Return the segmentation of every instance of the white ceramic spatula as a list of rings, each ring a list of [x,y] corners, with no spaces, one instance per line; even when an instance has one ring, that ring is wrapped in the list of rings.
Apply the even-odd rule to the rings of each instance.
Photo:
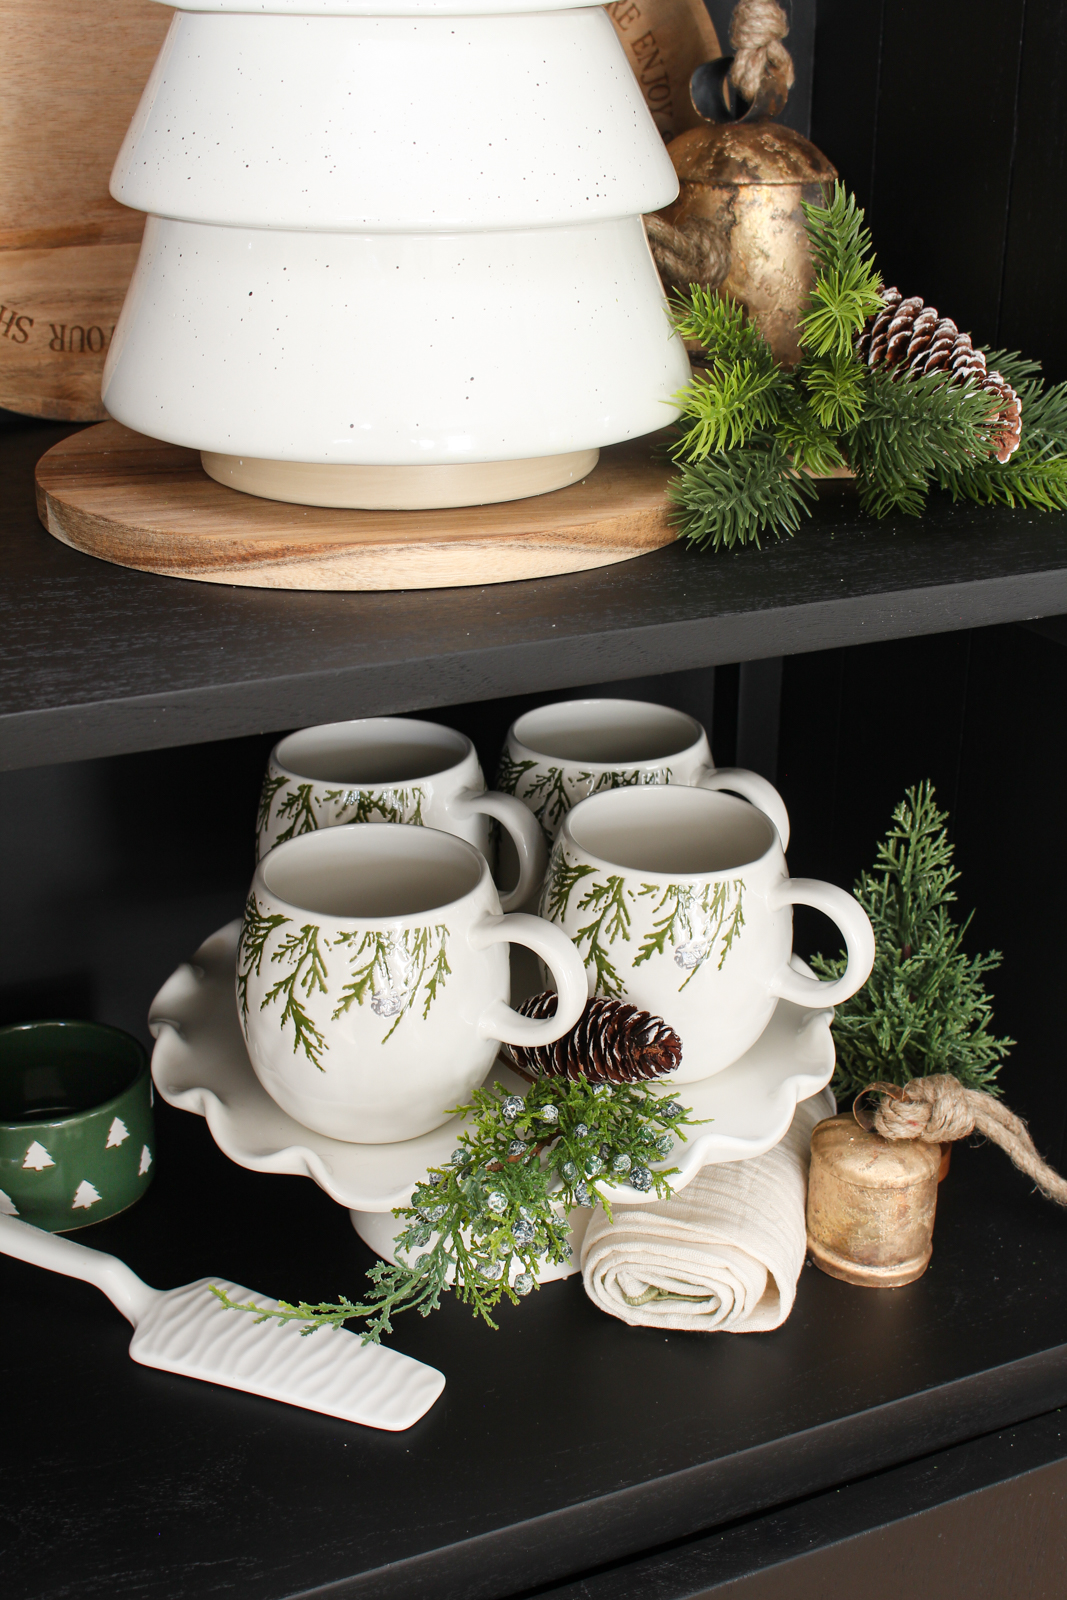
[[[399,1432],[411,1426],[435,1403],[446,1381],[436,1369],[381,1346],[363,1345],[357,1335],[327,1326],[304,1338],[297,1323],[257,1322],[252,1315],[225,1308],[209,1288],[213,1283],[235,1301],[254,1301],[265,1308],[276,1308],[277,1302],[222,1279],[207,1278],[167,1292],[150,1288],[117,1258],[0,1214],[0,1253],[97,1286],[135,1327],[129,1355],[139,1363],[276,1400],[379,1429]]]

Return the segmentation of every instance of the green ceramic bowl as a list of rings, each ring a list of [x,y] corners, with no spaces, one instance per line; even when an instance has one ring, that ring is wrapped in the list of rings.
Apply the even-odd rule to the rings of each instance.
[[[0,1210],[54,1233],[73,1230],[115,1215],[132,1205],[145,1191],[155,1170],[151,1083],[147,1053],[131,1035],[108,1025],[78,1021],[28,1022],[0,1028]]]

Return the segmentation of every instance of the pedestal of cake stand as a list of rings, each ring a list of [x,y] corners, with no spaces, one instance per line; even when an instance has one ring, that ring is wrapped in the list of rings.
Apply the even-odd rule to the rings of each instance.
[[[377,1254],[394,1265],[399,1261],[394,1248],[394,1237],[398,1230],[405,1225],[390,1213],[350,1210],[350,1217],[356,1233]],[[571,1253],[566,1262],[558,1264],[542,1263],[536,1279],[542,1284],[563,1279],[580,1271],[581,1248],[592,1213],[592,1209],[582,1208],[570,1212],[569,1244]]]

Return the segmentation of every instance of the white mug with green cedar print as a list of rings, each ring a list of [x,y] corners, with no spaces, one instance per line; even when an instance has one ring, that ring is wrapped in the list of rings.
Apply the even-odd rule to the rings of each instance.
[[[519,880],[512,891],[501,896],[503,910],[518,909],[541,884],[547,857],[541,831],[525,806],[508,794],[489,792],[472,742],[454,729],[426,721],[386,717],[354,720],[307,728],[285,737],[272,751],[262,790],[257,821],[257,860],[285,841],[330,826],[353,823],[401,823],[428,826],[463,838],[486,854],[489,848],[491,818],[507,829],[519,857]]]
[[[484,1079],[502,1042],[532,1046],[551,1042],[576,1024],[587,999],[583,962],[568,938],[549,923],[525,914],[503,915],[485,857],[467,842],[432,828],[387,824],[328,827],[281,844],[258,864],[248,899],[238,953],[236,982],[239,1017],[254,1072],[277,1104],[300,1124],[335,1139],[372,1144],[411,1140],[441,1125]],[[509,941],[526,945],[547,965],[560,998],[555,1016],[539,1022],[522,1017],[510,1007]]]
[[[779,999],[822,1010],[855,994],[871,972],[875,947],[870,922],[859,903],[845,891],[814,879],[790,879],[780,840],[768,817],[738,798],[689,787],[624,787],[583,800],[566,815],[552,852],[540,910],[570,936],[585,962],[589,993],[619,998],[664,1018],[682,1040],[682,1061],[670,1076],[677,1083],[699,1082],[731,1065],[761,1036]],[[845,972],[835,981],[818,981],[791,968],[793,904],[810,905],[825,913],[844,935],[848,956]]]
[[[685,713],[653,703],[607,698],[559,702],[527,712],[513,723],[501,754],[497,788],[520,798],[538,819],[550,846],[570,808],[594,793],[629,786],[682,785],[737,792],[769,817],[781,837],[783,850],[789,846],[789,819],[785,804],[774,787],[759,774],[740,768],[715,768],[704,727]]]

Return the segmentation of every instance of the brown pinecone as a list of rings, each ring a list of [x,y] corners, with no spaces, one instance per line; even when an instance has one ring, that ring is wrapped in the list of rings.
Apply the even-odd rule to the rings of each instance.
[[[584,1078],[594,1083],[609,1082],[622,1083],[643,1081],[670,1071],[680,1063],[682,1051],[680,1038],[661,1018],[615,999],[591,998],[575,1027],[551,1044],[529,1048],[509,1045],[509,1052],[517,1068],[529,1077],[565,1077],[575,1080]],[[557,995],[548,991],[530,997],[515,1008],[520,1014],[537,1020],[555,1015]]]
[[[882,364],[900,369],[894,376],[943,370],[953,373],[951,383],[973,382],[1000,401],[1000,410],[991,418],[991,453],[1004,465],[1020,443],[1022,418],[1020,397],[998,371],[989,372],[983,351],[974,349],[970,335],[960,333],[956,324],[916,297],[904,299],[895,287],[882,292],[883,309],[868,320],[856,341],[856,353],[870,368]]]

